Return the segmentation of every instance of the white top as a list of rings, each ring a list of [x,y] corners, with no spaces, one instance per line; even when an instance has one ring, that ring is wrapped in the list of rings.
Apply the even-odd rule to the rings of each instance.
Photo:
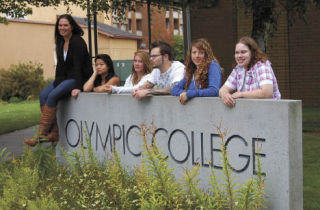
[[[112,93],[119,93],[117,94],[124,93],[131,93],[134,89],[138,88],[142,85],[150,78],[150,74],[144,75],[138,83],[139,84],[133,85],[132,80],[132,75],[130,74],[128,78],[126,80],[124,86],[119,86],[121,87],[115,86],[111,86],[112,88]]]
[[[66,61],[67,54],[68,50],[64,51],[64,61]]]
[[[171,66],[166,72],[162,73],[161,73],[160,69],[156,68],[152,71],[150,78],[150,79],[147,80],[154,85],[155,85],[156,88],[166,88],[171,86],[175,83],[178,82],[184,78],[185,67],[182,63],[178,61],[174,61]]]

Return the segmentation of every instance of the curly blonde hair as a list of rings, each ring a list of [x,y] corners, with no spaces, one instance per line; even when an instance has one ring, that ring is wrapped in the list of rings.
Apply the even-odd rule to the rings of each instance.
[[[200,39],[194,40],[191,44],[191,46],[188,52],[185,64],[186,68],[186,72],[185,74],[187,81],[184,88],[187,90],[189,86],[194,74],[195,81],[198,86],[200,83],[200,88],[203,89],[208,87],[208,72],[211,62],[215,62],[219,63],[217,59],[214,55],[212,51],[212,49],[209,43],[206,39],[202,38]],[[199,50],[203,50],[205,54],[204,58],[198,68],[197,67],[193,62],[191,58],[191,55],[192,47],[196,47]]]
[[[138,56],[139,57],[141,58],[143,62],[144,74],[145,75],[151,73],[152,69],[152,65],[150,61],[149,54],[146,52],[142,51],[138,51],[134,53],[134,57]],[[132,81],[133,85],[134,85],[138,84],[140,80],[139,81],[138,76],[134,68],[134,65],[132,65],[132,69],[131,73],[132,77]]]

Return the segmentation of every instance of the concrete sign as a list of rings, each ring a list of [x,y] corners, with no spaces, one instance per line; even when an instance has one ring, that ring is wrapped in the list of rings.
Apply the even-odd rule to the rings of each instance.
[[[215,126],[220,126],[222,130],[227,129],[227,134],[224,139],[227,145],[228,159],[237,181],[242,183],[254,176],[258,157],[260,157],[264,174],[266,179],[265,188],[268,201],[267,205],[268,209],[303,209],[302,178],[302,134],[301,101],[287,100],[254,100],[239,99],[233,108],[226,107],[219,98],[196,98],[189,101],[187,105],[181,105],[177,97],[167,96],[149,97],[142,101],[137,100],[128,95],[113,95],[94,93],[81,93],[77,100],[70,98],[64,100],[59,103],[58,120],[60,131],[60,143],[68,152],[80,148],[80,142],[85,142],[85,137],[89,138],[98,158],[102,160],[111,155],[113,147],[118,151],[124,164],[130,167],[140,163],[143,142],[138,134],[142,123],[149,125],[153,121],[156,127],[156,134],[157,144],[168,157],[170,167],[174,167],[177,178],[182,176],[184,168],[192,168],[196,163],[201,163],[200,176],[200,186],[204,189],[208,189],[209,183],[208,178],[211,174],[210,166],[215,168],[219,175],[221,171],[221,139]],[[61,158],[61,153],[57,146],[57,156]]]

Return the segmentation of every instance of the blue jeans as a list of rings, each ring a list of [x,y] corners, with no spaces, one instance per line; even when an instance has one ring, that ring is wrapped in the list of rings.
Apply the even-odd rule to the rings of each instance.
[[[69,80],[65,80],[55,87],[54,88],[53,82],[48,85],[40,94],[39,99],[40,97],[40,106],[46,105],[51,108],[53,108],[57,106],[57,104],[58,100],[67,95],[70,94],[73,89],[75,89],[76,84],[76,80],[74,79],[67,79]]]

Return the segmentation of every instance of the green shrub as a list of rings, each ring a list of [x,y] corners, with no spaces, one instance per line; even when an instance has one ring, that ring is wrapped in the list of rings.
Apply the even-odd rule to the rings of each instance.
[[[14,97],[10,97],[9,101],[7,102],[12,103],[18,103],[24,100],[22,98]]]
[[[9,173],[8,166],[8,160],[10,154],[11,153],[7,152],[7,148],[0,148],[0,180],[0,198],[3,193],[3,188],[5,184],[8,179],[8,171]]]
[[[0,105],[5,104],[7,104],[7,102],[2,100],[0,96]]]
[[[3,188],[3,195],[0,199],[0,208],[5,209],[22,209],[26,207],[29,200],[35,199],[37,195],[36,193],[36,189],[39,183],[39,178],[37,175],[37,171],[33,169],[26,167],[15,167],[15,168],[11,175],[6,181]]]
[[[258,209],[265,208],[264,183],[264,178],[261,174],[261,164],[258,158],[257,176],[251,178],[244,184],[238,184],[235,188],[235,180],[229,167],[224,139],[225,134],[220,133],[222,150],[222,162],[223,167],[221,180],[217,179],[214,169],[209,179],[211,183],[208,193],[199,188],[199,178],[197,178],[200,169],[200,165],[185,170],[183,178],[179,180],[175,180],[174,169],[169,167],[167,158],[157,147],[154,135],[156,129],[152,123],[151,127],[141,125],[141,135],[143,143],[143,157],[140,165],[130,170],[122,166],[120,158],[115,150],[113,150],[113,157],[104,164],[100,163],[94,155],[94,150],[91,146],[91,142],[87,139],[87,147],[81,146],[79,151],[67,153],[61,148],[65,158],[64,164],[56,164],[55,150],[50,147],[45,149],[41,144],[32,150],[26,150],[24,156],[12,160],[10,166],[1,165],[0,188],[0,209],[102,209],[181,209]],[[0,157],[6,157],[7,152],[3,148]],[[147,142],[154,142],[151,146]],[[147,138],[152,135],[151,141]]]
[[[60,209],[58,204],[57,203],[52,197],[52,195],[44,195],[40,197],[35,198],[37,199],[36,200],[28,201],[27,206],[27,210],[44,210],[42,209],[51,210],[58,210]]]
[[[21,99],[25,100],[29,97],[38,97],[39,93],[43,88],[45,84],[43,76],[43,69],[41,64],[29,62],[21,63],[17,65],[11,65],[8,70],[0,70],[0,97],[2,100],[16,102]]]
[[[185,58],[184,57],[184,42],[182,37],[178,35],[174,35],[173,38],[175,42],[175,44],[173,46],[175,60],[177,60],[183,62]]]
[[[5,161],[10,154],[11,153],[7,152],[7,148],[5,146],[4,148],[0,148],[0,167],[2,165],[2,161]]]
[[[143,153],[142,164],[139,170],[137,177],[138,182],[139,186],[136,191],[140,196],[140,203],[141,209],[179,209],[182,207],[183,195],[183,191],[180,184],[175,179],[174,172],[173,174],[174,169],[168,167],[169,163],[165,157],[165,155],[160,151],[156,145],[156,139],[154,135],[156,129],[153,124],[150,128],[144,125],[141,126],[141,134],[143,138]],[[149,131],[152,136],[153,145],[147,145],[147,137]]]

